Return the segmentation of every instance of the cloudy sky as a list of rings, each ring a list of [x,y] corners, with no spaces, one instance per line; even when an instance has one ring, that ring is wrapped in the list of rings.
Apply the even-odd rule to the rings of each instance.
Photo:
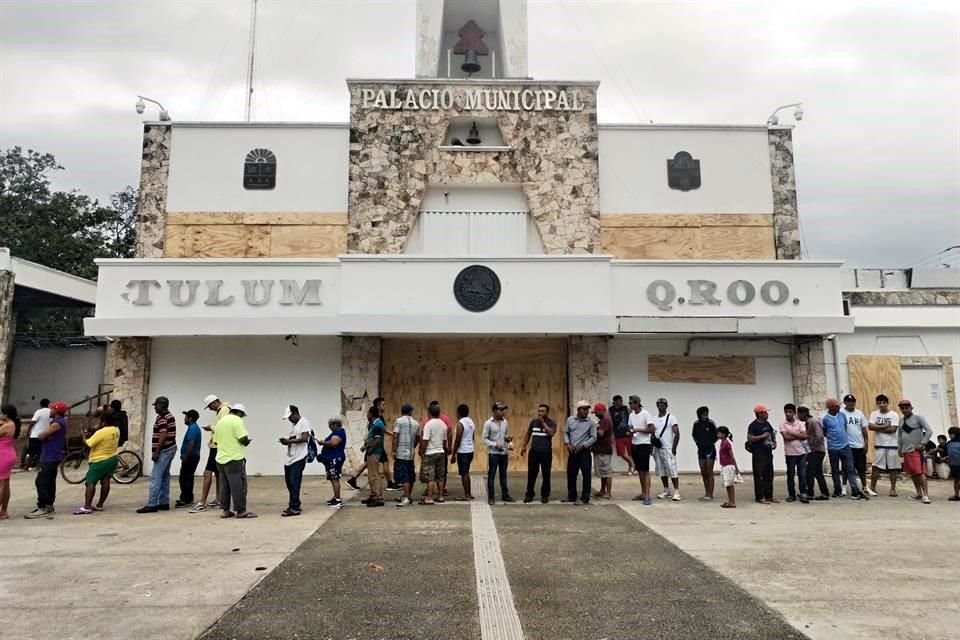
[[[776,105],[803,100],[807,116],[795,132],[800,208],[806,249],[810,258],[842,258],[860,266],[905,266],[960,242],[960,4],[945,2],[661,2],[529,0],[530,74],[539,78],[600,80],[600,122],[717,123],[763,123]],[[138,181],[141,122],[133,107],[138,92],[161,100],[176,120],[242,120],[249,4],[247,0],[119,0],[112,2],[0,0],[0,148],[17,145],[54,153],[67,168],[56,184],[102,197]],[[408,77],[414,75],[414,0],[260,0],[255,118],[261,120],[346,121],[348,115],[345,77]]]

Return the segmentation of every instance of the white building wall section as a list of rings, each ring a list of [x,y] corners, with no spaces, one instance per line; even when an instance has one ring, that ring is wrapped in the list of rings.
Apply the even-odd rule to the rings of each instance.
[[[889,327],[885,328],[858,327],[854,333],[836,337],[838,341],[840,394],[848,392],[850,388],[848,362],[848,355],[888,355],[904,357],[916,356],[925,357],[938,357],[949,356],[953,359],[954,389],[960,389],[960,327],[946,328]],[[918,413],[925,414],[924,403],[932,401],[927,397],[911,398]],[[858,398],[860,407],[866,413],[873,408],[873,398]],[[945,389],[941,389],[939,394],[945,394]],[[890,398],[895,403],[898,399]],[[892,311],[900,310],[895,307]],[[856,312],[859,316],[859,308]]]
[[[743,447],[747,427],[754,418],[752,409],[758,402],[770,407],[770,421],[776,427],[782,420],[782,405],[793,400],[788,346],[769,340],[728,340],[704,338],[617,338],[609,342],[609,367],[610,395],[621,394],[625,402],[631,394],[639,394],[646,409],[656,416],[656,398],[665,397],[669,402],[669,411],[678,421],[680,432],[677,459],[681,472],[695,472],[699,470],[696,447],[690,435],[698,406],[709,406],[711,418],[719,425],[728,425],[733,436],[734,454],[742,470],[752,469],[750,455]],[[688,355],[705,356],[752,356],[756,362],[756,384],[749,385],[649,382],[647,360],[650,354],[669,355],[682,355],[689,349]],[[785,470],[781,439],[774,455],[775,470]],[[782,480],[778,480],[777,493],[783,493]],[[693,487],[687,487],[686,492],[697,495]],[[700,487],[700,480],[689,480]],[[681,492],[688,481],[682,480]]]
[[[721,214],[773,214],[770,164],[767,133],[765,127],[708,127],[601,125],[599,131],[600,213],[646,213],[669,214],[698,213]],[[668,188],[667,161],[681,151],[686,151],[699,161],[702,183],[699,188],[685,192]]]
[[[15,405],[22,416],[29,418],[35,409],[39,408],[39,400],[45,397],[52,401],[62,400],[70,404],[97,393],[99,385],[103,382],[105,346],[66,348],[44,348],[14,347],[9,402]]]
[[[191,126],[175,124],[173,130],[167,200],[167,210],[174,212],[308,212],[339,213],[347,211],[349,129],[346,125],[265,125],[251,124]],[[277,158],[276,188],[270,190],[246,190],[243,186],[244,160],[249,151],[261,148],[269,149]]]
[[[153,339],[149,399],[162,395],[169,397],[178,426],[178,447],[183,437],[183,411],[193,408],[201,414],[200,425],[210,424],[212,413],[201,406],[205,394],[217,394],[227,401],[243,403],[248,411],[246,423],[252,443],[247,449],[247,474],[282,475],[286,449],[276,441],[288,433],[290,424],[281,418],[286,404],[295,404],[312,424],[318,438],[327,435],[327,418],[340,413],[340,338],[301,336],[295,342],[279,337],[250,337],[182,337]],[[204,432],[201,464],[197,472],[201,475],[207,454],[207,432]],[[323,465],[308,464],[305,474],[323,474]],[[173,473],[178,473],[179,459],[175,458]],[[145,455],[145,464],[150,468],[149,455]]]

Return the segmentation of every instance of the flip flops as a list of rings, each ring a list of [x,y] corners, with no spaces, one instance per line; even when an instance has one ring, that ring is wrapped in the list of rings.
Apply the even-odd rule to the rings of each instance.
[[[297,516],[301,515],[301,511],[297,510],[285,509],[281,514],[282,517],[288,517]]]
[[[251,519],[259,517],[255,514],[250,512],[245,512],[242,514],[238,514],[235,516],[239,519]]]
[[[221,519],[224,519],[236,517],[235,513],[231,511],[226,511],[221,514]]]
[[[88,509],[85,507],[79,507],[73,511],[73,515],[86,515],[91,514],[94,512],[92,509]]]

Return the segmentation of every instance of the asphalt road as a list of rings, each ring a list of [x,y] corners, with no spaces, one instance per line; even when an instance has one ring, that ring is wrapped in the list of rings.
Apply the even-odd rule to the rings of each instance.
[[[612,504],[585,506],[532,504],[496,505],[492,511],[518,614],[527,640],[634,640],[641,637],[693,640],[733,637],[743,640],[784,640],[805,638],[778,615],[727,579],[685,553]],[[203,636],[205,640],[295,638],[342,640],[480,640],[480,633],[469,506],[456,502],[428,507],[367,509],[355,502],[345,506],[241,600]],[[522,498],[524,478],[511,476],[511,493]],[[554,487],[565,487],[562,473],[554,476]]]

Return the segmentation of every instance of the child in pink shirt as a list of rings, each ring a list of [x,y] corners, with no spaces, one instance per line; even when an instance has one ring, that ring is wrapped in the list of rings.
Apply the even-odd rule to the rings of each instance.
[[[721,466],[721,478],[726,489],[728,500],[721,505],[722,508],[736,508],[735,497],[735,486],[736,478],[740,472],[734,455],[732,443],[732,437],[729,430],[726,426],[721,426],[717,428],[717,433],[720,439],[718,460]]]

